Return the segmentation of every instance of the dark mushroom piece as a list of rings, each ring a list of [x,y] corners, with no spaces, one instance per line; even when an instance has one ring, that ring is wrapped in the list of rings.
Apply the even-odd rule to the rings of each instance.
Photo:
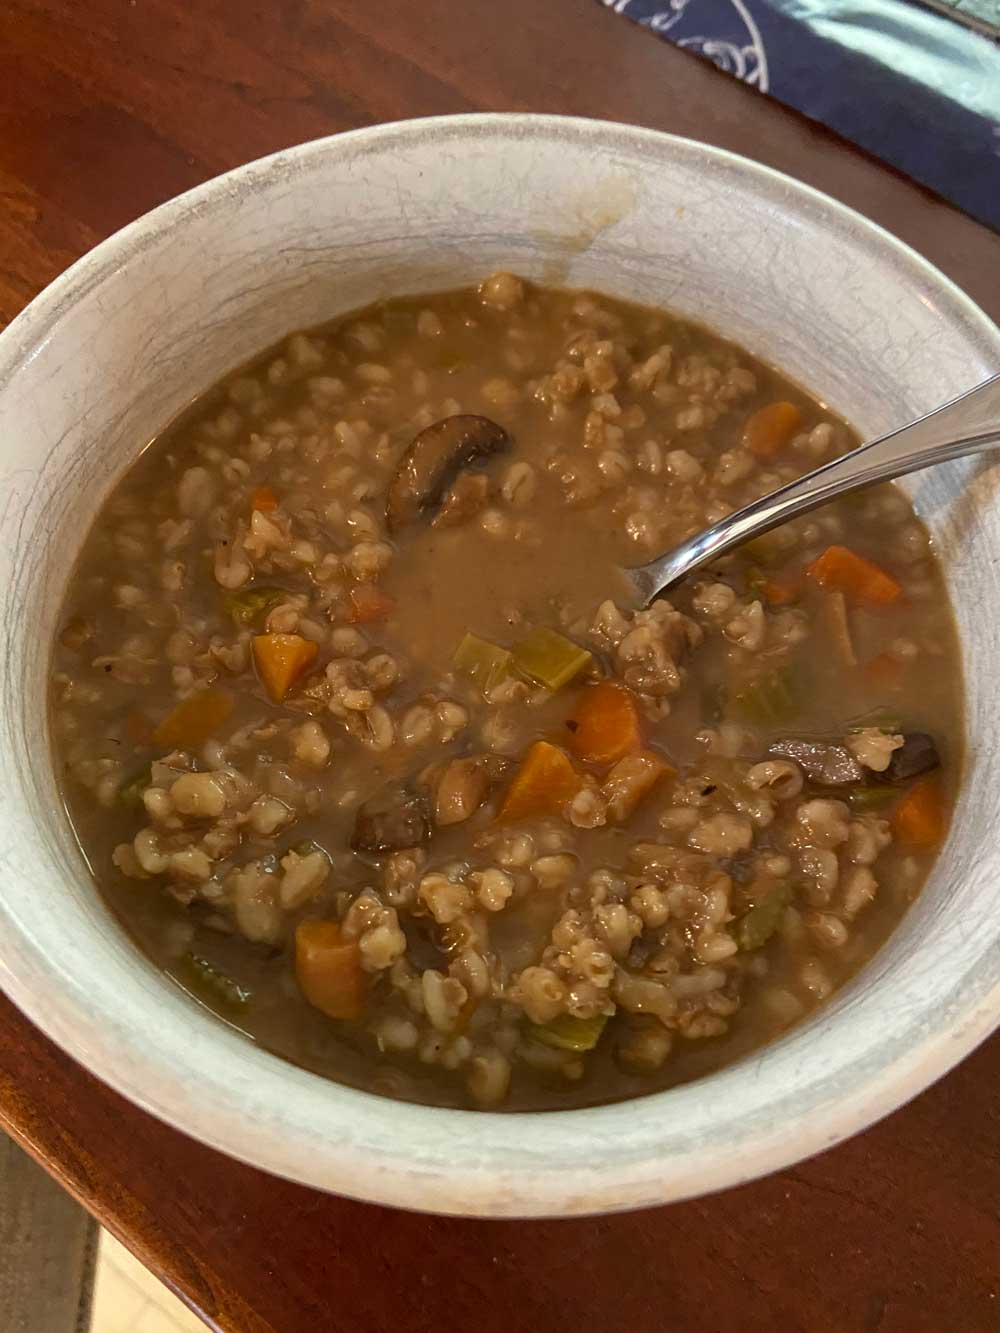
[[[463,822],[471,817],[485,801],[492,787],[500,780],[509,764],[499,756],[490,753],[449,760],[434,776],[432,783],[434,798],[434,821],[437,826],[445,826]]]
[[[888,766],[883,776],[888,782],[899,783],[907,782],[941,766],[941,759],[933,738],[927,733],[904,733],[904,744],[892,753]]]
[[[769,748],[769,755],[791,760],[798,764],[811,782],[823,786],[837,786],[862,782],[866,776],[863,768],[847,748],[839,744],[786,738],[774,742]]]
[[[481,760],[470,758],[452,760],[443,771],[436,785],[435,796],[434,820],[439,827],[464,822],[480,807],[487,793],[489,782],[488,774]]]
[[[457,525],[464,522],[484,507],[489,495],[490,478],[484,473],[465,473],[459,475],[452,485],[447,489],[432,521],[433,527],[444,527]]]
[[[720,866],[731,878],[737,885],[745,885],[752,882],[756,874],[756,856],[750,853],[738,853],[729,857],[720,858]]]
[[[391,852],[415,847],[426,841],[430,834],[430,826],[425,798],[398,784],[390,784],[378,792],[359,807],[350,844],[353,850],[374,853]]]
[[[470,463],[502,451],[510,445],[510,437],[505,430],[490,419],[480,416],[460,414],[444,418],[419,432],[404,455],[388,488],[386,512],[389,529],[395,531],[418,518],[422,512],[437,504],[459,471]]]

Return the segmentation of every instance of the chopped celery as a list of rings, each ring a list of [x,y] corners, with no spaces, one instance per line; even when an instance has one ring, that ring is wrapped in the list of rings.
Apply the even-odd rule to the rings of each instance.
[[[715,725],[722,720],[725,711],[726,693],[724,685],[718,681],[705,686],[701,693],[701,712],[703,719],[711,725]]]
[[[767,565],[773,564],[780,559],[785,550],[785,541],[780,533],[769,532],[744,544],[741,548],[742,552],[749,556],[757,563]]]
[[[150,766],[148,765],[121,786],[118,791],[118,802],[129,809],[136,809],[142,806],[142,796],[145,789],[151,785],[151,775]]]
[[[845,596],[840,590],[834,590],[827,593],[823,603],[822,612],[825,620],[829,638],[843,665],[849,668],[857,667],[858,661],[854,645],[850,617]]]
[[[182,978],[188,982],[194,990],[199,992],[207,999],[231,1008],[241,1008],[247,1005],[253,996],[251,991],[198,955],[189,952],[181,961]]]
[[[513,664],[518,672],[554,691],[566,684],[591,662],[591,654],[563,635],[548,628],[541,627],[534,630],[512,649]]]
[[[879,730],[890,734],[903,733],[905,729],[897,713],[883,705],[872,709],[850,721],[846,728],[847,734],[853,734],[864,730],[873,729]]]
[[[745,582],[747,590],[759,599],[763,598],[765,590],[769,580],[765,572],[756,566],[750,566],[747,570],[745,576]]]
[[[798,711],[795,694],[787,674],[779,670],[774,670],[742,685],[731,692],[729,698],[730,712],[740,720],[761,724],[775,724],[787,721]]]
[[[855,787],[847,793],[847,801],[852,809],[860,811],[873,811],[883,808],[901,795],[901,788],[888,785],[880,784],[876,785]]]
[[[571,1052],[584,1052],[593,1049],[598,1043],[608,1019],[607,1015],[601,1014],[585,1019],[578,1018],[568,1014],[564,1014],[544,1025],[528,1024],[528,1031],[532,1038],[550,1047]]]
[[[791,885],[783,882],[773,886],[767,894],[754,904],[735,922],[734,933],[738,946],[745,951],[760,948],[773,935],[792,896]]]
[[[512,656],[510,652],[489,641],[471,633],[466,633],[453,656],[452,665],[471,679],[485,694],[511,673]]]
[[[237,626],[248,627],[256,627],[262,624],[265,617],[271,610],[289,597],[288,591],[279,587],[265,586],[258,586],[225,595],[224,602],[226,611]]]

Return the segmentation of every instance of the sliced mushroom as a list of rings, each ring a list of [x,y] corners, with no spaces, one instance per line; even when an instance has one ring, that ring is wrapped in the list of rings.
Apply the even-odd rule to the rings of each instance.
[[[464,414],[447,417],[427,427],[418,434],[403,457],[389,487],[386,510],[389,528],[394,531],[413,521],[424,511],[437,503],[458,472],[468,464],[501,451],[510,445],[510,437],[504,429],[488,418]]]
[[[355,850],[376,853],[402,850],[417,846],[426,841],[430,833],[426,803],[423,797],[401,785],[390,783],[358,808],[350,846]]]
[[[818,742],[792,738],[775,741],[768,750],[769,755],[792,760],[800,766],[810,781],[821,786],[835,786],[862,782],[865,777],[864,769],[845,746],[832,743]]]
[[[489,774],[481,759],[463,758],[450,761],[441,774],[436,786],[434,820],[439,827],[463,822],[472,816],[482,803],[489,785]]]
[[[489,479],[485,473],[459,475],[444,496],[439,509],[432,521],[434,527],[454,526],[466,521],[482,509],[487,500],[489,491]]]
[[[938,768],[942,762],[933,738],[927,733],[915,732],[904,734],[904,744],[893,752],[884,776],[889,782],[905,782]]]
[[[754,854],[744,852],[721,858],[719,862],[721,868],[728,873],[734,882],[741,885],[751,883],[756,873],[756,858]]]
[[[59,640],[62,646],[71,651],[76,652],[82,651],[86,644],[93,639],[95,631],[93,625],[82,617],[76,616],[69,620],[60,633]]]

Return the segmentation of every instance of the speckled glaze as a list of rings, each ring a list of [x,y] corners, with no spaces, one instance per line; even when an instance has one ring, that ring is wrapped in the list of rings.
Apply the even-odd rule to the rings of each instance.
[[[46,731],[44,663],[69,565],[104,496],[145,443],[196,393],[284,333],[386,295],[460,284],[502,265],[543,281],[591,286],[697,317],[809,385],[866,435],[878,434],[965,390],[1000,367],[1000,333],[966,297],[908,248],[834,201],[753,163],[686,140],[599,122],[515,115],[457,117],[384,126],[305,145],[235,171],[168,204],[106,241],[42,294],[0,337],[0,613],[6,630],[0,680],[0,982],[29,1016],[96,1075],[161,1118],[242,1160],[321,1188],[410,1208],[488,1216],[585,1213],[655,1204],[741,1182],[829,1146],[895,1108],[954,1065],[1000,1020],[1000,789],[994,775],[1000,704],[994,681],[1000,519],[991,472],[966,462],[918,477],[911,488],[940,545],[958,612],[968,679],[969,769],[950,838],[921,898],[877,960],[808,1023],[752,1058],[685,1088],[606,1108],[516,1116],[441,1110],[382,1100],[317,1078],[266,1054],[174,989],[125,939],[91,886],[57,796]]]

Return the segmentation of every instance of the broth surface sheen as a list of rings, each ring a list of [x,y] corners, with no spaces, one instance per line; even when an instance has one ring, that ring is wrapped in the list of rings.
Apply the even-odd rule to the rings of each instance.
[[[175,981],[261,1045],[312,1071],[379,1094],[439,1105],[531,1110],[591,1105],[660,1090],[729,1064],[799,1022],[872,956],[918,893],[944,836],[961,765],[961,663],[946,590],[926,533],[902,492],[889,484],[836,503],[759,539],[643,611],[621,575],[745,503],[857,445],[850,429],[792,382],[716,335],[672,315],[592,293],[541,288],[500,272],[476,288],[390,300],[288,339],[217,385],[147,448],[105,503],[72,575],[51,666],[51,729],[68,811],[98,887],[131,936]]]

